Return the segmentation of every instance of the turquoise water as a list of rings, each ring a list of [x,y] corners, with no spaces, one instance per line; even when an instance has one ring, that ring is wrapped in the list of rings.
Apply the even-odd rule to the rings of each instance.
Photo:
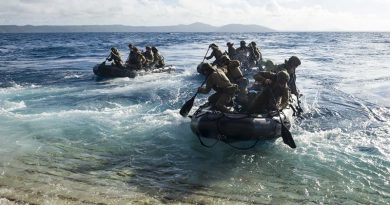
[[[390,57],[390,33],[250,33],[246,34],[192,33],[77,33],[73,34],[0,34],[0,155],[0,198],[23,203],[42,204],[235,204],[389,204],[390,198],[390,66],[387,61]],[[203,57],[209,44],[213,42],[225,48],[226,41],[231,41],[238,45],[240,40],[255,41],[262,49],[263,57],[281,63],[292,55],[298,55],[303,63],[297,70],[297,85],[303,94],[304,119],[295,121],[291,130],[298,148],[292,151],[280,139],[275,142],[262,142],[250,151],[238,151],[221,142],[211,149],[202,147],[195,135],[191,132],[188,119],[181,117],[178,112],[184,102],[192,96],[203,79],[196,74],[196,67]],[[100,79],[93,76],[92,67],[105,59],[111,46],[118,47],[124,59],[127,55],[126,45],[130,42],[142,47],[153,43],[164,55],[168,64],[174,65],[181,71],[171,74],[152,74],[134,78]],[[194,103],[198,106],[208,98],[201,94]]]

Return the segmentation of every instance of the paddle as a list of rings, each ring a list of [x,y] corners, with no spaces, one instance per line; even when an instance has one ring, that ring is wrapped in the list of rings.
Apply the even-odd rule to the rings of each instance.
[[[286,126],[285,126],[283,121],[282,120],[281,115],[279,109],[276,109],[278,113],[281,125],[281,133],[283,141],[286,144],[292,148],[296,148],[296,145],[292,137],[292,135]],[[276,101],[275,97],[271,88],[269,88],[269,90],[273,99],[276,105]]]
[[[186,117],[190,111],[193,106],[194,101],[198,93],[198,91],[197,91],[194,96],[183,105],[180,111],[180,115],[183,115],[181,116]],[[207,77],[203,82],[200,87],[202,87],[205,83],[207,81]]]
[[[184,117],[186,117],[192,108],[193,106],[194,101],[198,93],[198,90],[193,97],[184,104],[180,110],[180,115]],[[202,63],[203,63],[210,49],[210,47],[209,47],[202,61]],[[200,87],[201,87],[206,83],[207,79],[207,77],[203,82]]]
[[[106,60],[102,62],[101,65],[105,64],[111,54],[111,53],[104,59]]]
[[[210,49],[210,46],[209,46],[207,51],[201,63],[203,63],[206,58],[207,55]]]

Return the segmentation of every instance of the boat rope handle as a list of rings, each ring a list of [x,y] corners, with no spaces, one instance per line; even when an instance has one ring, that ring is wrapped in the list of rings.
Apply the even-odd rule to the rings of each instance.
[[[220,138],[218,134],[218,139],[215,141],[216,142],[210,145],[206,145],[201,138],[199,134],[197,134],[197,136],[201,144],[202,145],[208,148],[211,148],[215,146],[220,140]]]
[[[259,140],[258,138],[255,143],[252,145],[248,147],[243,147],[243,148],[235,146],[228,142],[224,141],[223,142],[236,149],[241,150],[247,150],[251,149],[256,146]],[[220,128],[220,121],[222,118],[223,117],[227,117],[224,112],[223,115],[217,119],[217,125],[218,133],[222,133],[221,129]],[[218,136],[219,140],[220,140],[222,136],[225,140],[226,138],[226,136],[222,134],[219,134]],[[243,117],[242,119],[244,119]]]

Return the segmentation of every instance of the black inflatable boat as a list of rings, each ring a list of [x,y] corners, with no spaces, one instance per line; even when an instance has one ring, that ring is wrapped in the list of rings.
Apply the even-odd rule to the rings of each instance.
[[[265,114],[253,115],[234,113],[224,113],[210,109],[210,106],[201,106],[191,117],[191,129],[198,137],[213,138],[227,143],[240,141],[257,140],[274,140],[281,136],[281,125],[278,112]],[[292,116],[296,114],[297,102],[296,95],[292,95],[290,99],[290,104],[284,110],[280,111],[281,119],[286,127],[289,129],[291,125]]]
[[[93,70],[94,74],[100,77],[109,78],[122,77],[126,77],[133,78],[139,75],[144,75],[150,73],[157,73],[170,72],[175,71],[175,67],[171,66],[167,66],[162,68],[154,68],[147,71],[143,70],[139,71],[128,69],[124,67],[119,67],[112,65],[105,65],[103,62],[102,64],[98,64],[93,67]]]

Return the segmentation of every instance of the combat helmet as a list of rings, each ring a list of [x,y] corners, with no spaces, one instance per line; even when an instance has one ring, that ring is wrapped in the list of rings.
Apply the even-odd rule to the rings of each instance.
[[[275,67],[274,63],[270,60],[267,60],[264,65],[266,70],[269,71],[273,70]]]
[[[113,53],[118,54],[119,54],[119,51],[114,47],[112,47],[111,50]]]
[[[295,56],[291,56],[287,62],[288,65],[296,67],[302,64],[301,63],[301,62],[299,58]]]
[[[279,71],[277,74],[277,81],[280,83],[284,83],[289,81],[290,79],[290,75],[285,71]]]
[[[239,67],[240,66],[240,62],[237,60],[233,60],[229,62],[229,67]]]
[[[219,47],[214,43],[213,43],[209,45],[209,48],[216,49]]]
[[[230,63],[230,59],[229,56],[225,55],[223,55],[219,58],[219,62],[223,63],[224,64],[228,63],[229,61]]]
[[[205,71],[211,72],[215,71],[215,68],[209,63],[202,63],[197,66],[197,70],[199,73],[204,75],[205,73]]]

